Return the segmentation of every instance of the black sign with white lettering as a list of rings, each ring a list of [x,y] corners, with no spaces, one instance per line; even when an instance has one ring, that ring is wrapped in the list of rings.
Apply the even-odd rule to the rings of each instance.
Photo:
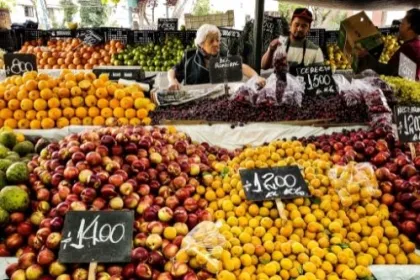
[[[4,57],[6,76],[20,75],[26,72],[35,71],[37,71],[37,67],[36,56],[32,54],[5,54]]]
[[[62,240],[60,245],[59,258],[60,263],[88,263],[92,262],[117,263],[130,262],[131,258],[130,255],[132,247],[132,241],[134,217],[133,211],[70,211],[66,214]]]
[[[80,33],[78,36],[81,40],[82,39],[85,44],[92,46],[98,45],[104,41],[104,38],[96,32],[92,30],[85,30],[81,32]]]
[[[397,127],[398,137],[401,142],[420,142],[420,107],[402,106],[395,106],[395,114]]]
[[[274,200],[278,198],[285,199],[289,199],[299,197],[309,197],[310,195],[307,184],[302,176],[300,169],[296,166],[288,166],[286,167],[267,168],[259,169],[243,169],[239,170],[242,183],[244,190],[245,190],[247,199],[253,201]]]
[[[232,82],[242,81],[243,76],[242,69],[242,60],[240,56],[230,56],[228,57],[219,57],[210,59],[209,66],[210,77],[210,81],[212,84]]]
[[[400,53],[399,66],[398,71],[398,75],[404,78],[406,78],[412,80],[416,80],[417,70],[417,66],[415,62],[414,62],[405,55],[406,54]]]
[[[176,18],[159,18],[158,21],[158,30],[161,31],[177,31],[178,29],[178,19]]]
[[[337,92],[336,86],[332,76],[331,66],[311,66],[309,67],[297,68],[297,76],[302,77],[305,84],[305,94],[309,95],[324,96],[336,94]]]
[[[262,31],[263,29],[263,52],[265,52],[273,39],[274,33],[273,35],[276,22],[274,18],[266,15],[264,15],[263,20],[263,26]]]
[[[112,80],[117,80],[122,79],[139,81],[144,79],[145,77],[145,73],[143,69],[141,67],[137,66],[130,67],[124,66],[125,67],[113,66],[108,66],[104,67],[96,67],[93,69],[93,73],[98,76],[101,74],[106,73],[104,74],[109,74],[109,79]]]
[[[221,37],[224,38],[235,38],[239,39],[241,37],[242,33],[240,30],[237,30],[225,28],[219,28],[219,29],[221,33]]]

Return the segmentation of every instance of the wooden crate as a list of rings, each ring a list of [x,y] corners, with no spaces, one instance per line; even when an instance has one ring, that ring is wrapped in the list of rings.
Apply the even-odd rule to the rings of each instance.
[[[185,25],[186,29],[197,29],[202,25],[206,23],[211,24],[213,24],[220,27],[230,27],[234,26],[235,21],[234,20],[234,10],[230,10],[226,12],[221,14],[212,14],[204,16],[195,16],[191,14],[185,14]]]

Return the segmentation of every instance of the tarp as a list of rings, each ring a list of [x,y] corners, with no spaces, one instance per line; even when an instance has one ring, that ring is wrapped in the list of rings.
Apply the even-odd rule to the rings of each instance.
[[[280,1],[289,2],[294,4],[298,4],[321,7],[341,9],[356,10],[394,10],[406,10],[415,7],[420,8],[420,0],[278,0]]]

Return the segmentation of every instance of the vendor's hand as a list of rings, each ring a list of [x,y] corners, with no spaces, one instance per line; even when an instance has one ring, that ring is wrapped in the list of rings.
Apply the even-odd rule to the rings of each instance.
[[[265,87],[266,83],[266,79],[262,77],[259,76],[256,80],[257,85],[261,88]]]
[[[170,86],[169,84],[168,90],[173,91],[180,90],[181,86],[177,80],[176,79],[172,81],[171,80]]]
[[[277,49],[277,47],[281,45],[280,41],[278,40],[280,39],[276,39],[272,41],[269,46],[269,50],[273,52]]]

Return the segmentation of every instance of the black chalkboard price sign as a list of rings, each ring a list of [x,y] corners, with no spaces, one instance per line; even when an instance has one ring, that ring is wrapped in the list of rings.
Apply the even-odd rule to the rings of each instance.
[[[420,107],[408,106],[396,106],[394,111],[396,119],[397,128],[398,136],[399,140],[406,143],[409,142],[420,142]]]
[[[331,66],[311,66],[309,67],[297,68],[297,76],[304,80],[305,86],[305,94],[310,95],[319,95],[324,96],[336,94],[337,92],[336,86],[332,76]]]
[[[84,30],[77,36],[81,39],[82,39],[85,44],[92,46],[98,45],[104,41],[104,38],[96,32],[93,30]]]
[[[145,77],[145,73],[143,69],[141,67],[137,66],[100,66],[93,69],[93,73],[97,76],[101,74],[108,74],[110,80],[117,80],[122,79],[139,81],[144,79]]]
[[[239,170],[242,183],[244,189],[248,200],[255,201],[274,200],[278,198],[285,199],[289,199],[299,197],[309,197],[310,195],[307,184],[303,178],[299,167],[295,166],[289,166],[285,167],[268,168],[256,169],[243,169]]]
[[[399,66],[398,71],[398,75],[404,78],[406,78],[412,80],[416,80],[417,70],[417,64],[407,57],[405,54],[401,53],[400,52]]]
[[[178,19],[176,18],[159,18],[158,21],[158,30],[161,31],[177,31],[178,29]]]
[[[129,262],[132,246],[132,242],[134,215],[133,211],[70,211],[66,214],[63,232],[63,237],[60,245],[59,260],[62,263],[90,263],[97,262],[110,263]]]
[[[210,82],[213,84],[241,81],[243,77],[242,68],[242,60],[240,56],[230,56],[226,57],[219,57],[210,59],[209,66],[210,78]]]
[[[35,55],[31,54],[5,54],[4,57],[6,76],[20,75],[26,72],[35,71],[37,71],[37,66],[36,59]]]

